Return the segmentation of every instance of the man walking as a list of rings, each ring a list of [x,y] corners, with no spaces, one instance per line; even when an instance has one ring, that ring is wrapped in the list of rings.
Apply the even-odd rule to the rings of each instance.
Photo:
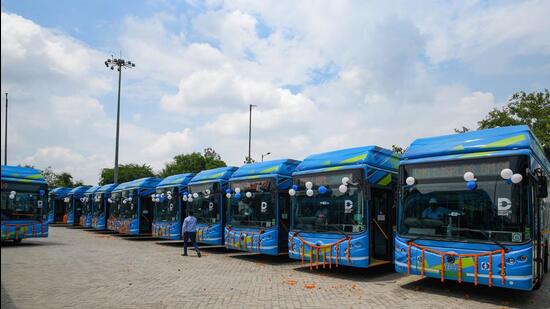
[[[193,215],[192,211],[189,211],[187,216],[184,221],[182,225],[182,230],[181,230],[184,241],[184,251],[182,256],[187,256],[188,241],[191,240],[199,258],[202,257],[198,247],[196,240],[196,233],[197,229],[196,227],[197,219]]]

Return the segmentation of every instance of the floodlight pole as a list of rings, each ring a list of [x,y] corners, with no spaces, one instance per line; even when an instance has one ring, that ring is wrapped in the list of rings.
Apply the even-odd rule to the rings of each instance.
[[[256,107],[256,105],[250,104],[249,107],[249,133],[248,148],[248,152],[247,163],[251,163],[251,128],[252,112],[252,108],[255,107]]]
[[[4,157],[4,165],[7,165],[7,143],[8,137],[7,133],[8,125],[8,93],[5,93],[5,134],[5,138]]]

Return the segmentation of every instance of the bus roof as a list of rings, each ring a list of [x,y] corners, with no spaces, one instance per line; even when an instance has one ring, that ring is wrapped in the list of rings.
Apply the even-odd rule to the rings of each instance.
[[[95,192],[98,193],[109,193],[114,190],[117,186],[116,184],[107,184],[102,186]]]
[[[392,170],[397,170],[399,163],[399,156],[390,150],[375,146],[364,146],[362,147],[358,147],[345,149],[322,153],[314,154],[307,157],[296,167],[296,172],[312,171],[321,172],[339,170],[348,166],[365,165]]]
[[[69,195],[73,195],[76,197],[81,196],[92,186],[86,185],[82,186],[81,186],[73,188],[68,194]]]
[[[132,189],[137,188],[155,188],[157,184],[161,181],[161,179],[153,177],[145,177],[147,178],[142,178],[123,183],[118,185],[113,191],[120,191]]]
[[[228,180],[232,175],[238,168],[231,166],[229,167],[222,167],[208,170],[204,170],[200,172],[195,176],[191,180],[189,184],[192,184],[202,182],[218,180]]]
[[[99,185],[96,185],[89,188],[89,189],[85,191],[85,194],[93,194],[98,191],[100,187]]]
[[[425,158],[430,157],[449,156],[450,159],[468,158],[478,156],[489,156],[499,151],[526,149],[531,150],[548,168],[548,161],[545,157],[542,148],[540,144],[528,126],[524,125],[503,127],[474,131],[463,133],[424,138],[417,139],[409,146],[403,156],[403,160],[408,160]]]
[[[67,196],[68,194],[72,189],[67,187],[57,187],[50,191],[49,190],[49,195],[53,196],[56,198],[63,198]]]
[[[158,182],[157,188],[169,187],[180,186],[186,186],[191,180],[195,175],[196,174],[190,173],[186,173],[182,174],[178,174],[169,176],[165,178],[159,183]]]
[[[46,184],[45,178],[43,176],[41,171],[33,168],[5,165],[1,165],[1,180],[3,181],[22,182],[29,183]]]
[[[233,180],[237,178],[256,178],[264,176],[272,175],[276,175],[291,176],[294,171],[300,162],[301,161],[290,159],[281,159],[279,160],[274,160],[263,162],[257,162],[243,165],[235,171],[232,175],[230,180]]]

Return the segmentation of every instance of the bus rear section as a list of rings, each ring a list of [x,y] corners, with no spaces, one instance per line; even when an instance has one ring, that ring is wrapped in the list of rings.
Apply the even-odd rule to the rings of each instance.
[[[455,281],[524,290],[531,290],[539,286],[547,269],[549,235],[544,233],[550,226],[550,201],[547,194],[548,188],[549,163],[543,154],[537,140],[526,126],[513,126],[416,140],[410,145],[401,162],[400,192],[397,231],[395,239],[395,267],[398,272]]]
[[[235,167],[222,167],[214,169],[202,171],[192,178],[189,184],[188,194],[182,196],[183,200],[188,202],[188,212],[192,213],[197,219],[197,241],[204,244],[224,246],[224,229],[227,218],[227,200],[225,193],[228,188],[228,181],[233,173],[238,169]]]
[[[181,239],[181,225],[185,217],[187,200],[185,202],[183,196],[188,194],[187,189],[187,185],[194,176],[194,174],[187,173],[169,176],[162,180],[157,186],[155,192],[150,196],[153,202],[154,214],[152,229],[152,236],[170,240],[176,240]]]
[[[152,177],[148,177],[129,182],[120,190],[120,200],[118,204],[120,206],[119,219],[119,223],[115,230],[119,233],[130,235],[151,235],[153,218],[153,202],[149,195],[155,192],[155,187],[162,179]]]
[[[226,248],[270,255],[288,254],[288,235],[290,223],[290,199],[287,191],[292,184],[291,174],[300,162],[295,160],[287,159],[269,161],[247,164],[238,169],[232,176],[229,182],[230,187],[226,191],[226,197],[228,201],[228,218],[224,233]]]
[[[37,169],[14,166],[1,165],[1,240],[4,241],[12,240],[17,243],[26,238],[48,237],[48,216],[47,209],[48,186],[41,172]]]
[[[397,181],[399,157],[389,150],[374,146],[365,146],[311,155],[305,158],[293,174],[293,186],[287,191],[292,198],[291,230],[288,235],[290,258],[300,260],[312,269],[337,267],[342,265],[365,268],[375,265],[392,263],[392,229],[394,222],[394,194]]]

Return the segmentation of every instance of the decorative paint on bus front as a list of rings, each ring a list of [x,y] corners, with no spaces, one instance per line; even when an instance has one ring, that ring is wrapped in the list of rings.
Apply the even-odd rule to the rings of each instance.
[[[461,282],[525,290],[531,290],[540,284],[545,272],[543,265],[548,262],[548,246],[550,236],[542,232],[550,227],[550,198],[541,196],[539,185],[548,189],[547,179],[550,174],[550,164],[543,154],[539,143],[527,126],[512,126],[415,140],[408,148],[401,162],[401,187],[398,212],[398,228],[395,237],[395,268],[398,272]],[[532,218],[538,218],[540,225]]]
[[[214,169],[202,171],[192,178],[188,185],[189,189],[187,194],[182,197],[188,202],[188,209],[192,210],[195,214],[194,215],[197,219],[197,241],[202,243],[216,245],[224,245],[224,229],[226,218],[226,205],[227,199],[225,196],[225,191],[228,187],[228,181],[232,175],[238,168],[236,167],[223,167]]]
[[[375,263],[391,263],[391,242],[393,214],[392,209],[394,188],[397,181],[398,156],[389,150],[374,146],[366,146],[312,155],[304,159],[293,174],[293,185],[289,192],[292,197],[292,227],[288,235],[289,247],[289,257],[309,264],[310,269],[317,268],[330,268],[343,265],[365,268]],[[372,211],[376,205],[377,212]]]
[[[187,193],[187,185],[196,174],[186,173],[166,177],[157,185],[156,190],[151,196],[155,204],[153,205],[154,211],[154,219],[152,229],[152,236],[165,239],[176,240],[181,239],[181,225],[185,216],[185,205],[187,202],[183,200],[183,195]]]
[[[288,250],[288,242],[287,238],[290,213],[289,197],[286,193],[292,183],[291,176],[300,161],[289,159],[284,159],[264,162],[258,162],[244,165],[234,173],[229,181],[230,188],[225,191],[228,199],[228,218],[224,233],[224,240],[226,248],[272,255],[277,255]]]
[[[1,238],[2,241],[11,240],[18,242],[25,238],[48,237],[48,229],[49,229],[47,207],[48,186],[41,172],[41,171],[31,168],[2,165],[1,170],[2,217],[0,226]]]

